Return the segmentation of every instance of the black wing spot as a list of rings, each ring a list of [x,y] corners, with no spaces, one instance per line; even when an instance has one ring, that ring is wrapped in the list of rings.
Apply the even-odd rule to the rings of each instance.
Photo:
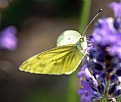
[[[71,38],[68,38],[69,41]]]

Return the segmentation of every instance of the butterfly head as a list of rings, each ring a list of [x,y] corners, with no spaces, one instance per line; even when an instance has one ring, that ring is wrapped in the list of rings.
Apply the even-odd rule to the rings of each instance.
[[[87,40],[86,36],[83,36],[79,39],[78,44],[78,45],[80,49],[81,50],[85,51],[87,48]]]

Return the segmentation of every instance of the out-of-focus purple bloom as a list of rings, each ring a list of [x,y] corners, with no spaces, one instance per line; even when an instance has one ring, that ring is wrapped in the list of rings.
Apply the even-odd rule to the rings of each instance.
[[[16,35],[17,31],[15,27],[14,26],[10,26],[6,28],[1,32],[0,33],[0,48],[2,49],[6,49],[12,51],[16,49],[17,44],[17,40]]]
[[[121,17],[121,0],[120,3],[112,2],[113,3],[109,4],[109,7],[113,10],[115,17]]]

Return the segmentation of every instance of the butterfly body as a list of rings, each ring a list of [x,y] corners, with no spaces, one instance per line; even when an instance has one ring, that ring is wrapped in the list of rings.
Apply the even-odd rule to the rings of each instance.
[[[22,63],[19,69],[23,71],[32,73],[41,74],[57,75],[66,74],[70,74],[76,70],[81,61],[83,56],[83,52],[87,45],[87,43],[85,41],[86,39],[81,39],[81,35],[77,32],[73,30],[69,30],[67,31],[66,31],[59,36],[57,42],[57,47],[43,52],[33,56],[34,57],[31,57]],[[83,47],[84,45],[85,47],[85,48]],[[83,42],[81,41],[83,40]]]

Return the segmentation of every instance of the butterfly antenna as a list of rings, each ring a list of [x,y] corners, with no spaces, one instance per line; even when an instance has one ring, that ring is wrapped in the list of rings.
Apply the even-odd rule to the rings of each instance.
[[[95,19],[102,11],[102,9],[100,9],[94,17],[87,26],[84,31],[82,35],[83,38],[85,35],[85,33],[89,27]]]

